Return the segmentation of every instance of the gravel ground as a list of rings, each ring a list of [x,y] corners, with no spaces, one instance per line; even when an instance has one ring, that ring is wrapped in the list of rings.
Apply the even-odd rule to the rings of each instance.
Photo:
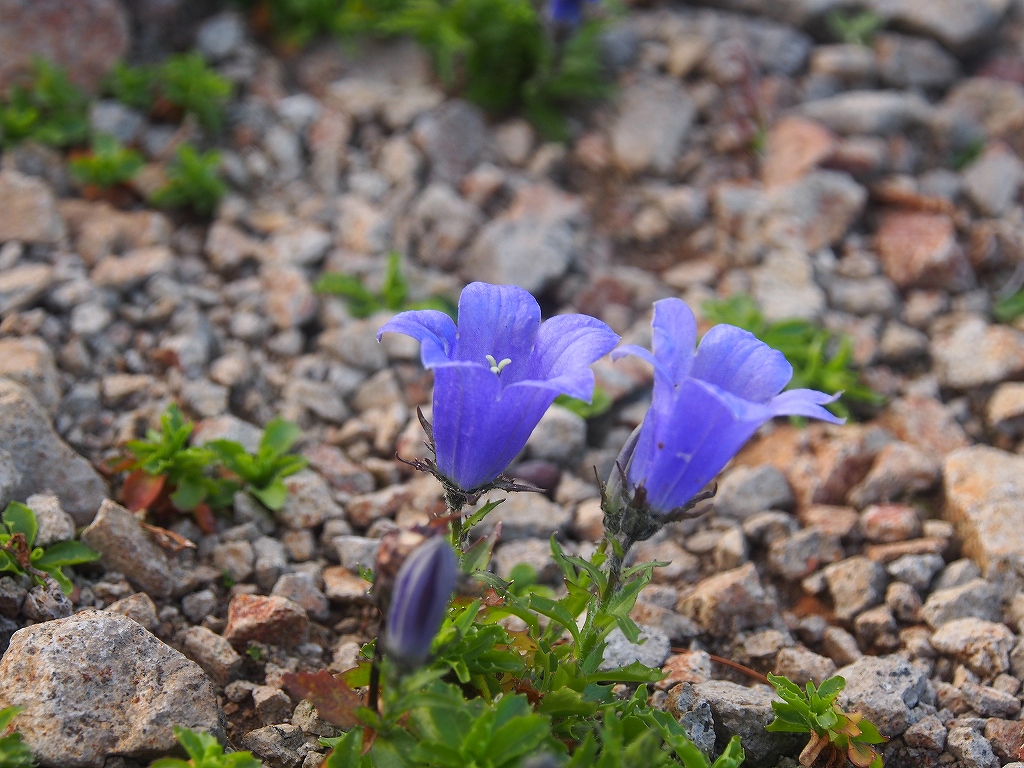
[[[357,568],[371,564],[380,536],[443,510],[439,484],[393,459],[423,455],[415,407],[429,404],[431,382],[409,338],[373,339],[387,314],[354,319],[341,299],[315,294],[310,285],[324,270],[356,274],[379,286],[390,249],[401,251],[413,298],[454,297],[471,280],[519,284],[535,294],[546,311],[595,314],[630,342],[648,344],[651,301],[680,295],[699,313],[705,299],[750,293],[770,321],[799,316],[848,335],[865,381],[888,399],[844,426],[769,424],[722,474],[718,496],[701,519],[675,524],[636,548],[636,558],[667,560],[634,612],[649,641],[640,649],[617,637],[608,654],[666,667],[663,690],[688,681],[689,712],[709,712],[719,745],[740,732],[752,767],[792,766],[792,745],[760,729],[770,715],[768,690],[710,659],[709,653],[798,680],[847,677],[846,699],[889,735],[886,765],[990,768],[1022,760],[1024,649],[1024,326],[995,323],[992,301],[1024,282],[1024,3],[1014,0],[870,0],[888,22],[869,47],[828,42],[821,14],[839,2],[719,0],[715,9],[678,4],[628,10],[607,37],[619,89],[614,100],[578,117],[569,144],[544,143],[523,120],[496,121],[439,90],[421,53],[404,43],[368,47],[360,56],[326,43],[286,57],[266,48],[231,11],[205,19],[184,2],[81,3],[111,16],[86,43],[64,40],[61,57],[100,70],[128,46],[197,45],[239,86],[222,150],[232,191],[209,222],[79,199],[54,151],[26,144],[2,153],[0,199],[0,501],[27,500],[56,542],[80,528],[102,563],[78,570],[72,598],[0,577],[0,704],[34,701],[19,727],[44,764],[130,768],[170,749],[170,723],[211,730],[277,768],[313,768],[323,759],[317,738],[335,731],[280,687],[284,671],[348,668],[377,625]],[[289,500],[276,515],[243,494],[211,535],[186,518],[156,520],[197,545],[177,552],[160,547],[116,500],[120,478],[97,472],[174,401],[195,421],[202,440],[225,436],[251,444],[275,415],[299,422],[309,468],[288,479]],[[642,362],[602,359],[594,367],[613,409],[590,422],[554,406],[531,438],[518,474],[550,492],[514,495],[492,516],[504,526],[494,562],[499,574],[524,561],[552,580],[546,540],[555,533],[570,551],[589,552],[602,533],[594,466],[604,475],[650,400],[650,369]],[[119,104],[100,101],[90,117],[161,157],[174,137]],[[769,120],[763,154],[750,152],[759,117]],[[28,18],[18,40],[28,50],[41,33]],[[82,726],[102,714],[104,729]]]

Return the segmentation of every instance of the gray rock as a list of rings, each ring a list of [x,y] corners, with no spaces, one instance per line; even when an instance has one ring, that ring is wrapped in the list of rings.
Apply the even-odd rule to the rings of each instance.
[[[542,539],[520,539],[501,543],[497,547],[491,562],[495,571],[499,577],[506,579],[510,577],[514,568],[520,564],[528,566],[535,571],[541,582],[556,585],[561,583],[561,572],[551,556],[550,542]]]
[[[141,527],[137,519],[125,508],[107,499],[103,501],[94,521],[81,535],[82,542],[101,554],[101,561],[105,568],[123,573],[131,582],[154,597],[169,597],[174,588],[174,580],[166,554],[158,547]]]
[[[617,165],[626,173],[654,172],[666,175],[672,168],[697,114],[696,105],[676,80],[665,77],[642,81],[626,88],[619,98],[619,114],[611,130],[611,144]]]
[[[150,632],[154,632],[159,624],[156,607],[151,598],[146,593],[136,593],[110,604],[105,610],[119,613],[135,621]]]
[[[823,124],[831,130],[844,135],[851,134],[885,135],[899,133],[914,125],[923,123],[930,115],[930,107],[923,97],[912,92],[898,91],[849,91],[832,97],[804,103],[800,111],[806,116]]]
[[[771,572],[789,581],[798,581],[816,571],[824,565],[835,563],[843,559],[844,551],[838,536],[828,534],[813,526],[799,531],[790,537],[773,542],[768,549],[768,567]]]
[[[241,657],[226,639],[203,626],[194,626],[186,628],[182,640],[182,648],[185,655],[201,666],[214,682],[222,687],[240,675],[243,662]]]
[[[767,686],[748,688],[723,680],[714,680],[694,685],[698,696],[707,701],[712,711],[717,739],[717,748],[720,752],[734,735],[740,736],[746,756],[745,764],[755,768],[769,768],[775,765],[780,756],[799,749],[800,737],[768,733],[765,728],[775,717],[770,701],[778,700],[773,691]]]
[[[932,587],[933,591],[950,589],[961,586],[980,577],[982,572],[973,561],[967,558],[962,558],[945,566]]]
[[[3,270],[0,270],[0,316],[5,316],[11,312],[29,307],[43,295],[53,282],[54,270],[50,265],[32,263]]]
[[[895,26],[933,37],[949,49],[961,52],[981,45],[995,28],[1010,4],[1009,0],[933,0],[923,3],[912,0],[870,0],[866,5]]]
[[[110,754],[144,761],[165,755],[177,747],[172,725],[212,733],[223,741],[226,733],[213,687],[200,668],[131,620],[117,613],[86,611],[68,618],[32,626],[15,633],[0,666],[0,706],[20,705],[26,708],[18,720],[18,730],[41,764],[88,768],[101,768]]]
[[[1010,718],[1016,716],[1021,709],[1021,702],[1016,696],[992,687],[980,685],[970,681],[966,681],[959,686],[961,693],[973,711],[984,717]]]
[[[57,495],[64,510],[73,517],[77,525],[84,525],[90,522],[107,493],[106,485],[101,477],[86,460],[74,452],[54,431],[46,414],[27,389],[10,380],[0,379],[0,446],[10,454],[22,479],[12,493],[13,498],[22,499],[48,489]]]
[[[227,58],[234,54],[245,40],[245,25],[243,19],[236,13],[228,11],[220,13],[205,20],[200,27],[196,35],[196,45],[208,60],[216,62]]]
[[[19,614],[27,593],[30,582],[29,578],[20,577],[16,580],[8,574],[0,578],[0,614],[9,618],[16,618]]]
[[[669,689],[666,700],[667,708],[684,728],[688,738],[709,758],[713,756],[716,742],[716,734],[714,728],[714,719],[708,702],[697,695],[692,683],[686,682]]]
[[[882,602],[887,584],[887,574],[881,565],[863,556],[856,556],[828,566],[823,570],[834,603],[836,617],[842,621],[850,620],[859,613]]]
[[[720,637],[733,636],[736,632],[765,625],[775,616],[777,609],[775,601],[764,588],[752,562],[738,568],[711,576],[697,584],[691,593],[680,600],[679,609],[681,614],[694,620],[710,634]]]
[[[248,732],[242,737],[241,746],[250,751],[257,757],[265,761],[272,768],[298,768],[304,761],[296,751],[306,742],[301,728],[291,724],[276,724]]]
[[[875,35],[873,42],[879,73],[884,85],[895,88],[922,89],[938,89],[948,87],[960,76],[960,68],[957,59],[944,50],[932,40],[885,32]]]
[[[486,127],[482,114],[478,109],[463,101],[451,100],[431,112],[420,117],[413,126],[414,138],[430,162],[431,179],[457,187],[461,180],[476,164],[486,144]]]
[[[318,474],[307,469],[283,479],[289,493],[281,509],[275,512],[276,519],[288,528],[295,530],[313,528],[323,523],[325,519],[341,517],[342,511],[333,499],[327,482]]]
[[[186,617],[194,623],[200,623],[205,617],[214,613],[218,604],[218,600],[216,594],[211,590],[206,589],[183,596],[181,600],[182,610]]]
[[[968,315],[958,320],[954,319],[947,327],[940,329],[932,335],[931,353],[940,385],[954,389],[967,390],[986,385],[995,384],[1024,372],[1024,334],[1006,325],[990,325],[980,316]]]
[[[809,681],[819,685],[826,679],[835,675],[837,668],[832,659],[820,655],[801,647],[782,648],[777,654],[775,666],[775,675],[783,675],[801,687]]]
[[[907,443],[894,442],[883,447],[866,477],[849,492],[848,500],[860,510],[872,504],[895,500],[911,494],[925,492],[936,486],[940,478],[940,465],[933,456]]]
[[[34,494],[26,499],[25,503],[35,514],[38,528],[34,546],[46,548],[56,543],[75,539],[75,521],[60,507],[60,500],[53,494]]]
[[[817,320],[826,307],[825,293],[815,282],[812,262],[803,249],[789,249],[773,251],[766,256],[763,263],[752,271],[752,294],[766,318],[773,322],[785,319],[799,318],[809,320]],[[782,215],[791,225],[803,230],[801,224],[793,220],[788,212]],[[828,220],[831,227],[842,217],[832,213]],[[811,214],[811,209],[805,208],[802,213]]]
[[[927,678],[923,672],[899,656],[864,657],[839,670],[837,674],[845,678],[848,684],[840,696],[840,702],[848,711],[855,710],[861,712],[877,726],[883,735],[891,737],[903,733],[915,719],[911,711],[921,704],[930,704],[934,702],[934,692],[930,689]]]
[[[89,114],[90,128],[96,134],[104,134],[113,136],[123,144],[131,144],[137,139],[145,124],[145,119],[142,114],[114,99],[102,99],[94,102],[90,107]]]
[[[45,622],[68,617],[73,613],[73,605],[56,582],[48,579],[44,585],[38,585],[29,590],[21,607],[22,614],[26,617],[35,621]]]
[[[25,243],[36,243],[55,244],[64,233],[64,225],[58,211],[53,193],[47,184],[38,178],[25,175],[13,170],[5,170],[0,173],[0,208],[5,214],[0,223],[0,243],[15,240]]]
[[[608,634],[601,669],[610,670],[626,666],[638,661],[651,668],[660,668],[671,653],[670,640],[666,634],[652,627],[640,626],[640,643],[634,644],[627,639],[620,629],[614,629]]]
[[[292,718],[293,708],[290,698],[281,689],[270,686],[258,686],[253,689],[251,694],[257,714],[265,725],[270,725],[289,722]]]
[[[1015,201],[1024,179],[1024,165],[1012,150],[1002,146],[997,146],[987,151],[962,171],[964,186],[968,196],[983,215],[995,217],[1003,215]]]
[[[490,512],[474,530],[474,534],[482,536],[490,533],[499,522],[502,524],[502,542],[530,538],[548,540],[553,534],[560,534],[567,530],[572,521],[572,514],[562,506],[548,500],[545,496],[535,493],[491,493],[482,498],[477,507],[492,500],[503,498],[503,502]]]
[[[907,729],[903,735],[904,742],[910,746],[931,751],[938,752],[944,748],[948,731],[939,718],[934,715],[928,715]]]
[[[339,561],[344,568],[355,572],[360,567],[372,569],[375,565],[377,552],[380,546],[381,540],[349,535],[334,537],[333,542],[337,552]]]
[[[981,578],[976,578],[962,585],[934,591],[928,596],[921,611],[921,617],[934,629],[950,621],[963,618],[973,617],[990,621],[999,621],[1002,615],[1000,590],[994,585]]]
[[[993,752],[990,742],[970,727],[961,726],[952,728],[948,733],[946,741],[946,749],[958,759],[965,768],[999,768],[1000,762]]]
[[[535,294],[542,292],[564,274],[580,249],[578,230],[584,218],[582,202],[545,182],[521,187],[508,210],[492,219],[480,231],[467,252],[462,272],[467,279],[503,284],[515,284]]]
[[[253,550],[255,557],[253,568],[253,572],[256,583],[264,590],[268,590],[272,588],[280,576],[288,567],[285,545],[279,539],[268,536],[261,536],[253,542]]]
[[[0,448],[0,509],[4,509],[10,501],[17,500],[14,495],[22,481],[22,476],[11,453],[4,449]]]
[[[986,621],[976,618],[964,618],[951,621],[943,625],[931,635],[930,642],[936,651],[956,658],[982,677],[992,677],[1010,669],[1009,654],[1014,645],[1014,635],[1004,624]]]
[[[925,592],[937,572],[942,570],[945,563],[940,555],[927,554],[925,555],[905,555],[890,563],[887,567],[887,571],[895,580],[908,584],[921,592]]]
[[[563,466],[571,467],[578,463],[586,447],[587,425],[583,418],[567,409],[554,404],[543,416],[527,442],[527,447],[532,458],[548,460]]]
[[[327,598],[319,588],[311,575],[306,573],[287,573],[280,576],[271,592],[271,596],[278,596],[286,598],[303,607],[311,617],[319,621],[325,621],[330,616],[330,607]]]
[[[772,509],[786,510],[792,508],[794,501],[792,491],[784,474],[773,465],[766,464],[755,467],[737,467],[726,474],[720,483],[718,491],[714,499],[715,510],[720,513],[741,519],[745,519],[756,513]]]
[[[44,340],[36,336],[0,339],[0,378],[7,378],[28,388],[39,403],[52,414],[57,410],[61,395],[60,384],[56,367],[52,352]]]
[[[245,581],[252,573],[255,556],[252,545],[249,541],[243,540],[222,542],[214,547],[212,553],[212,562],[214,567],[223,574],[227,575],[235,582]]]

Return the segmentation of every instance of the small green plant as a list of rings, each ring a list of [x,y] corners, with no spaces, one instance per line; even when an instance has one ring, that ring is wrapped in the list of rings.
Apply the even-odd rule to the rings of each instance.
[[[171,208],[190,208],[202,215],[207,215],[213,212],[228,188],[220,177],[220,154],[214,150],[200,154],[194,147],[186,143],[179,147],[173,160],[166,168],[167,184],[151,196],[151,202],[157,206]]]
[[[31,75],[26,84],[17,84],[11,87],[0,106],[0,130],[2,130],[4,146],[10,147],[26,138],[59,147],[83,144],[88,136],[87,98],[83,91],[69,80],[65,71],[41,58],[36,58],[33,63]]]
[[[252,644],[246,648],[245,652],[248,657],[254,661],[259,662],[264,660],[265,653],[262,646],[256,644]]]
[[[93,137],[91,155],[74,158],[69,164],[70,173],[80,183],[106,189],[128,182],[143,165],[142,155],[135,150],[123,147],[114,136],[102,134]]]
[[[23,742],[21,734],[16,731],[0,737],[0,768],[30,768],[36,764],[29,747]],[[0,709],[0,733],[4,732],[10,727],[12,720],[26,708],[20,706],[12,706]]]
[[[408,302],[408,283],[402,272],[400,254],[394,251],[389,254],[385,274],[380,292],[374,293],[365,287],[361,279],[357,277],[340,273],[323,273],[313,285],[315,291],[341,296],[346,302],[352,315],[358,318],[366,318],[378,311],[385,310],[400,311],[410,309],[435,309],[455,317],[456,309],[452,304],[438,297],[434,297],[421,302]]]
[[[288,453],[302,432],[296,424],[277,418],[268,423],[256,454],[249,454],[239,443],[228,440],[217,440],[207,443],[205,447],[215,453],[226,468],[245,482],[245,489],[271,510],[279,510],[286,500],[287,489],[283,482],[283,478],[296,473],[307,465],[308,461],[303,457]]]
[[[219,131],[223,125],[224,106],[232,91],[232,84],[208,66],[201,54],[194,52],[172,56],[159,67],[156,77],[159,95],[173,105],[195,116],[204,127],[212,131]]]
[[[65,594],[73,592],[73,585],[62,569],[67,566],[91,562],[99,559],[100,555],[80,542],[72,540],[55,543],[46,549],[34,546],[38,531],[38,524],[34,511],[24,504],[12,500],[3,512],[0,536],[0,570],[20,575],[31,575],[38,584],[44,584],[48,576],[56,581]]]
[[[999,322],[1006,323],[1010,323],[1024,315],[1024,290],[1022,290],[998,300],[993,307],[993,315]]]
[[[105,79],[103,85],[104,93],[116,99],[125,105],[146,113],[152,108],[155,97],[155,89],[157,81],[157,69],[151,66],[131,66],[121,62],[117,62]]]
[[[858,713],[848,713],[835,701],[846,685],[845,679],[837,676],[824,680],[819,687],[808,681],[804,690],[785,677],[769,674],[768,679],[784,701],[771,703],[776,717],[767,727],[768,732],[809,733],[811,738],[801,753],[799,763],[806,768],[834,768],[844,765],[847,759],[858,768],[882,768],[883,762],[875,747],[887,741],[873,724]]]
[[[262,768],[262,763],[248,751],[225,754],[217,739],[209,734],[175,726],[173,730],[178,741],[190,758],[186,761],[174,758],[163,758],[152,763],[150,768]]]
[[[703,309],[706,318],[714,324],[725,323],[745,329],[773,348],[783,353],[795,370],[788,389],[805,388],[816,389],[831,394],[842,392],[842,399],[827,406],[840,416],[849,417],[850,413],[844,401],[880,405],[884,402],[882,396],[860,383],[858,374],[852,367],[852,345],[847,337],[839,336],[808,321],[795,319],[768,323],[752,299],[745,295],[738,295],[726,300],[704,302]]]
[[[885,20],[881,16],[870,11],[863,11],[852,13],[844,13],[840,11],[836,11],[829,14],[827,20],[832,31],[845,43],[864,46],[870,46],[876,33],[885,26]]]
[[[585,419],[595,418],[607,412],[613,406],[613,401],[604,389],[596,385],[590,404],[583,400],[564,395],[559,395],[554,402],[558,405],[571,411]]]
[[[982,156],[985,150],[987,143],[984,137],[978,137],[971,140],[961,149],[953,155],[951,162],[953,169],[957,171],[962,171]]]

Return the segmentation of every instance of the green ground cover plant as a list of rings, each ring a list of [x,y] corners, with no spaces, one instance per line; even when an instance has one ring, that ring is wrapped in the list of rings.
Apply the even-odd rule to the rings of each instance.
[[[340,296],[345,300],[351,314],[358,318],[366,318],[381,310],[400,311],[411,309],[433,309],[442,311],[454,318],[458,309],[450,302],[439,297],[433,297],[421,302],[412,302],[408,300],[409,284],[402,271],[400,254],[393,250],[389,255],[380,291],[374,292],[367,288],[360,277],[332,272],[323,273],[314,284],[314,288],[317,292]]]
[[[0,536],[0,572],[8,572],[21,576],[30,575],[37,584],[44,584],[47,578],[52,578],[66,595],[73,591],[73,586],[63,567],[97,561],[101,555],[80,542],[72,540],[55,543],[45,548],[35,546],[38,530],[38,521],[32,509],[19,502],[11,501],[3,512]]]
[[[150,202],[159,207],[174,208],[191,208],[195,213],[206,216],[213,212],[228,189],[220,174],[220,153],[212,150],[204,153],[199,152],[194,146],[185,143],[178,148],[174,158],[166,167],[167,183],[150,197]]]
[[[20,733],[14,731],[0,737],[0,768],[31,768],[35,763],[31,751],[23,741]],[[0,710],[0,733],[4,733],[10,729],[13,719],[25,709],[20,706],[12,706]]]
[[[124,184],[132,179],[142,166],[144,162],[142,155],[136,150],[124,147],[112,136],[101,134],[93,136],[90,154],[74,158],[69,163],[69,172],[79,183],[105,189]]]
[[[88,99],[85,93],[71,81],[63,69],[41,58],[35,58],[29,75],[9,88],[0,101],[0,127],[4,147],[9,147],[23,140],[32,140],[60,148],[85,144],[88,137]]]

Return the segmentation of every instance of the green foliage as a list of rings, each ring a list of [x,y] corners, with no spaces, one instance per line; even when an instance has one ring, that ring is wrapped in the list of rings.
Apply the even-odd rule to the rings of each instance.
[[[794,375],[787,388],[811,388],[831,394],[842,392],[842,399],[827,407],[840,416],[849,417],[850,413],[843,401],[881,405],[884,401],[880,395],[861,383],[857,371],[852,368],[852,346],[848,338],[837,335],[808,321],[793,319],[768,324],[750,296],[738,295],[726,300],[704,302],[703,311],[709,321],[734,325],[749,331],[771,347],[783,353],[794,369]]]
[[[256,454],[250,454],[239,443],[228,440],[215,440],[200,446],[187,445],[195,425],[185,419],[178,407],[172,403],[161,417],[161,431],[149,430],[145,440],[127,442],[126,448],[132,457],[125,468],[155,477],[162,475],[174,490],[169,499],[180,511],[192,511],[204,503],[212,509],[223,509],[231,506],[235,492],[244,488],[271,509],[280,509],[288,492],[281,479],[300,470],[307,464],[305,458],[287,454],[300,434],[298,426],[280,419],[273,420],[266,427]]]
[[[188,113],[193,114],[206,129],[219,132],[223,124],[224,106],[232,91],[231,83],[208,67],[201,54],[195,52],[172,56],[160,66],[156,76],[157,88],[161,97]]]
[[[984,152],[986,147],[986,139],[983,137],[975,137],[965,146],[953,155],[951,162],[952,168],[958,171],[962,171],[978,159],[979,159]]]
[[[178,148],[175,158],[166,168],[167,184],[152,195],[151,202],[159,207],[178,208],[190,208],[199,214],[206,215],[212,213],[228,189],[220,177],[220,154],[214,150],[201,154],[190,144],[185,143]]]
[[[609,395],[600,387],[596,386],[590,403],[580,399],[562,395],[558,396],[554,402],[558,405],[571,411],[585,419],[595,418],[607,412],[612,407],[613,402]]]
[[[607,97],[611,92],[602,67],[600,42],[601,24],[594,22],[584,24],[569,40],[556,42],[545,25],[537,5],[529,0],[269,0],[272,28],[300,45],[317,34],[364,35],[406,35],[415,39],[430,56],[442,83],[489,111],[501,114],[521,109],[547,138],[563,139],[568,135],[563,112],[568,107]]]
[[[20,733],[14,732],[0,738],[0,768],[30,768],[36,764],[30,749],[23,741]],[[0,710],[0,733],[6,731],[15,717],[25,709],[21,706],[11,706]]]
[[[287,489],[283,482],[283,478],[298,472],[309,463],[305,458],[288,453],[302,432],[296,424],[277,418],[268,423],[256,454],[249,454],[239,443],[228,440],[217,440],[207,443],[205,447],[215,453],[226,468],[245,482],[245,489],[259,500],[268,508],[275,511],[281,508],[286,500]]]
[[[389,254],[385,274],[380,292],[375,293],[366,288],[360,278],[342,273],[323,273],[313,285],[315,291],[339,296],[345,299],[351,314],[358,318],[366,318],[381,310],[402,311],[412,309],[431,309],[444,312],[455,318],[457,309],[448,301],[439,297],[433,297],[421,302],[408,302],[408,283],[402,272],[400,253],[393,251]]]
[[[140,153],[132,149],[123,147],[113,136],[102,134],[93,137],[92,152],[89,156],[75,158],[69,164],[70,174],[81,183],[106,189],[129,181],[143,165],[143,159]]]
[[[853,13],[844,13],[836,10],[828,15],[828,24],[832,31],[845,43],[866,46],[870,46],[876,33],[885,26],[885,19],[870,11],[864,11]]]
[[[37,583],[43,584],[48,576],[54,579],[65,594],[70,594],[74,587],[62,569],[67,566],[96,561],[101,555],[80,542],[74,540],[59,542],[45,548],[34,546],[38,532],[38,523],[34,512],[24,504],[12,500],[3,512],[0,530],[0,570],[20,575],[31,575]]]
[[[771,703],[776,717],[767,727],[768,732],[809,733],[811,737],[803,755],[823,755],[824,750],[846,756],[857,768],[882,768],[882,759],[873,746],[886,741],[871,722],[858,713],[846,713],[835,700],[847,684],[844,678],[836,676],[824,681],[817,687],[810,681],[803,690],[785,677],[769,674],[768,679],[784,701]],[[825,759],[821,764],[836,764]]]
[[[155,90],[157,83],[158,72],[156,68],[151,66],[131,66],[118,61],[104,80],[103,87],[105,93],[113,97],[125,105],[146,113],[152,108],[155,98]]]
[[[1004,297],[996,302],[993,307],[993,315],[999,322],[1010,323],[1024,315],[1024,291],[1020,291],[1009,296]]]
[[[83,91],[69,80],[65,71],[38,57],[33,63],[31,76],[26,85],[13,85],[0,105],[0,125],[4,146],[9,147],[25,139],[30,139],[58,147],[74,146],[84,143],[88,135],[87,98]]]
[[[175,736],[190,758],[188,761],[171,758],[160,759],[152,763],[150,768],[261,768],[263,764],[248,751],[225,754],[217,739],[209,734],[175,726],[174,731]]]

